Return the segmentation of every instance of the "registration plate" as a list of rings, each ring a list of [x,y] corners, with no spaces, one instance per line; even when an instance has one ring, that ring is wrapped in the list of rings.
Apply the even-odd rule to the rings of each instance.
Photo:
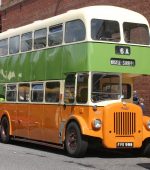
[[[130,66],[134,67],[135,65],[135,60],[129,59],[115,58],[111,58],[110,63],[112,65],[125,66]]]
[[[117,142],[117,147],[120,148],[132,148],[133,146],[133,142]]]

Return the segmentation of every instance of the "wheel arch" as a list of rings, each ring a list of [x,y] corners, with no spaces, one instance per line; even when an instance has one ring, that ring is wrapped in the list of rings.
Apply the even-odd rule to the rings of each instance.
[[[5,116],[8,120],[9,122],[9,132],[11,136],[12,134],[12,129],[10,116],[8,112],[6,111],[5,110],[1,116],[0,121],[0,125],[2,120]]]
[[[150,137],[149,137],[147,138],[143,141],[143,143],[141,149],[142,155],[148,157],[146,156],[150,157]]]
[[[69,117],[71,118],[67,120],[64,130],[63,141],[65,141],[66,130],[68,126],[71,122],[75,122],[79,127],[82,135],[86,134],[86,132],[85,132],[87,128],[87,125],[85,121],[82,117],[78,116],[71,116],[73,117]]]

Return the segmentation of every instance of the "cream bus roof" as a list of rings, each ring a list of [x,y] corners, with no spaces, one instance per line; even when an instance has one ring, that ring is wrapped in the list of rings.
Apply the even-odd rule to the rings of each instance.
[[[63,14],[53,17],[43,20],[36,21],[32,23],[25,26],[20,27],[12,29],[10,29],[2,33],[0,33],[0,39],[1,39],[13,36],[27,32],[32,31],[46,27],[53,25],[59,24],[68,21],[78,19],[82,19],[85,23],[93,18],[106,19],[112,20],[116,20],[122,23],[123,22],[130,22],[147,24],[148,26],[148,22],[144,16],[136,12],[126,9],[118,7],[112,6],[91,6],[82,8],[79,9],[71,10]]]
[[[77,13],[82,13],[86,15],[86,17],[93,18],[108,19],[112,20],[116,20],[120,22],[127,22],[142,23],[148,24],[148,22],[144,16],[134,11],[127,9],[119,7],[113,6],[89,6],[91,7],[80,8],[82,9],[72,10],[67,12],[70,16],[75,15]]]

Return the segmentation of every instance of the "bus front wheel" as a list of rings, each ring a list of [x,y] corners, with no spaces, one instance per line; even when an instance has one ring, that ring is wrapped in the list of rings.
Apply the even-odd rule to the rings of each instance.
[[[9,122],[7,117],[3,117],[1,121],[0,137],[1,142],[4,143],[8,143],[10,138],[9,133],[10,130],[8,129],[10,129]]]
[[[84,138],[81,133],[81,131],[79,127],[76,122],[72,122],[67,126],[66,135],[65,144],[65,148],[67,152],[70,155],[68,156],[75,157],[80,157],[84,156],[86,152],[88,147],[88,143]]]
[[[150,157],[150,139],[146,141],[144,145],[144,147],[142,151],[142,155],[146,157]]]

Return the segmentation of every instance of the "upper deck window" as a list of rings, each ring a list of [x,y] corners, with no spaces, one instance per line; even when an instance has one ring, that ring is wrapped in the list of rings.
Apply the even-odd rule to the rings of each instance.
[[[23,34],[21,37],[21,52],[29,51],[32,50],[32,32],[30,32]]]
[[[93,40],[99,40],[106,41],[119,42],[120,40],[120,34],[119,23],[116,21],[107,20],[97,19],[92,19],[91,24],[91,36]]]
[[[75,21],[70,21],[66,23],[65,32],[65,42],[68,43],[80,41],[83,41],[85,38],[85,28],[84,23],[80,20],[73,20]]]
[[[126,22],[123,24],[124,38],[126,43],[140,44],[144,45],[148,45],[150,44],[149,39],[149,33],[147,25],[143,24],[133,23]]]
[[[56,25],[58,26],[54,26],[49,28],[48,39],[48,44],[49,46],[53,46],[61,44],[63,39],[63,34],[62,25]]]
[[[19,52],[20,42],[20,36],[19,35],[17,36],[11,37],[9,41],[9,53],[11,54],[15,54]]]
[[[8,54],[8,39],[2,39],[4,40],[0,40],[0,56],[3,56]]]
[[[47,29],[45,28],[43,29],[42,29],[35,31],[34,36],[34,49],[38,49],[46,47],[47,32]]]

